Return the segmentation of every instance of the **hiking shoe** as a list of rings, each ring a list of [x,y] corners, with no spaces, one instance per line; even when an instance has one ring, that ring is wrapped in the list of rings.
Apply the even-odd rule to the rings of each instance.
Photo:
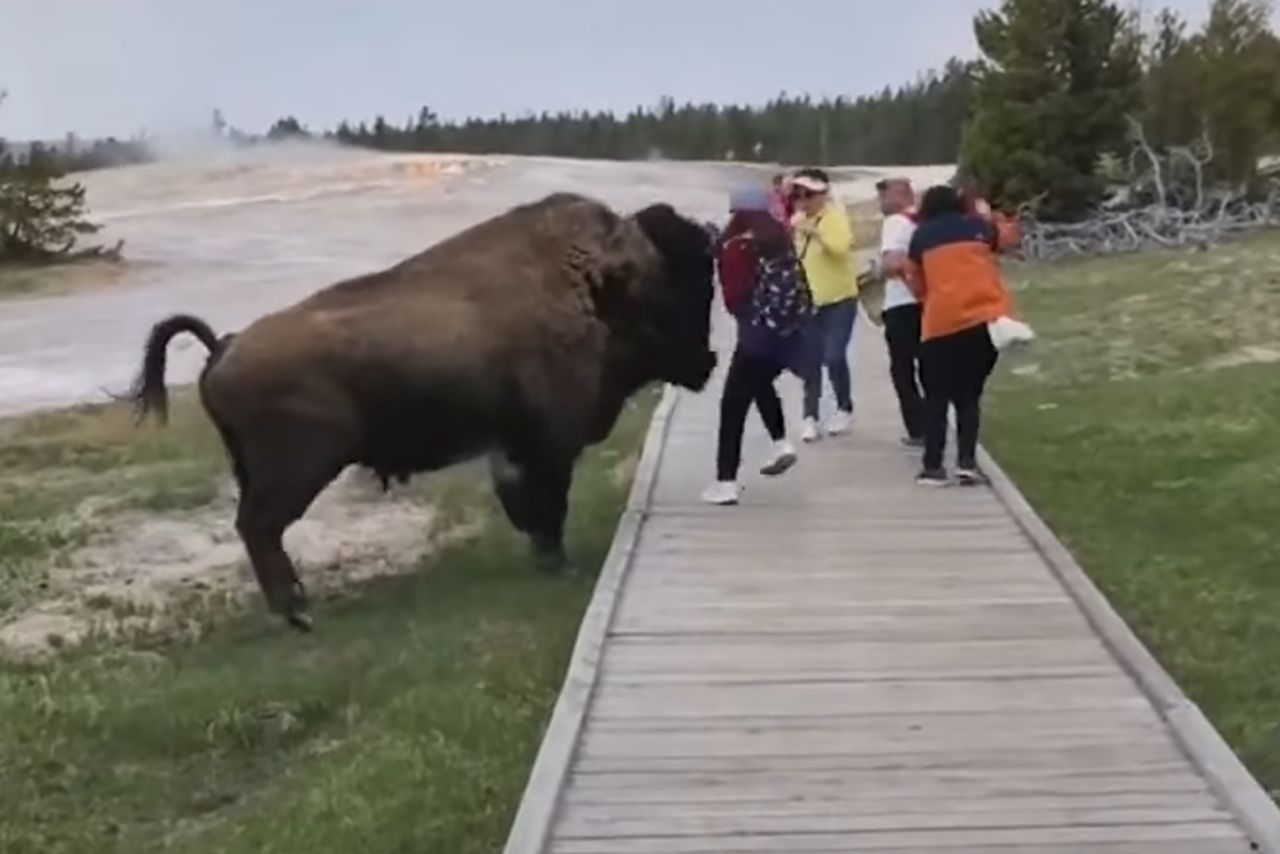
[[[990,480],[975,466],[958,466],[956,470],[957,482],[962,486],[979,486],[988,484]]]
[[[802,440],[806,443],[811,443],[819,441],[822,437],[822,432],[816,418],[805,418],[802,432]]]
[[[911,450],[916,450],[921,449],[925,446],[925,441],[923,437],[904,436],[899,440],[902,447]]]
[[[702,502],[718,506],[731,506],[739,504],[740,492],[737,482],[732,481],[718,481],[707,488],[702,494]]]
[[[826,428],[826,432],[832,436],[838,436],[848,432],[852,426],[853,420],[853,413],[839,410],[829,419]]]
[[[775,443],[772,456],[760,470],[762,475],[770,477],[780,476],[789,470],[797,463],[798,459],[795,449],[790,442],[784,439]]]
[[[926,486],[946,486],[950,483],[946,469],[941,468],[925,469],[918,474],[915,481],[917,485]]]

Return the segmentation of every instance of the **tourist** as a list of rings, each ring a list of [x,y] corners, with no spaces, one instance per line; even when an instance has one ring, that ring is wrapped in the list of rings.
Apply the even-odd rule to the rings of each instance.
[[[805,380],[803,439],[807,442],[818,441],[823,431],[820,416],[824,369],[836,399],[837,409],[825,426],[825,431],[834,436],[846,432],[852,424],[854,405],[848,351],[857,314],[857,285],[853,265],[853,235],[847,212],[832,198],[830,178],[824,170],[812,168],[798,171],[793,180],[793,196],[797,210],[792,223],[797,257],[801,260],[813,297],[815,309],[811,333],[819,355]]]
[[[985,384],[999,357],[987,326],[1011,314],[1011,303],[995,254],[996,237],[989,221],[977,214],[966,214],[963,199],[953,186],[936,186],[926,191],[919,209],[919,224],[909,246],[909,280],[923,306],[920,365],[925,395],[924,422],[925,445],[923,467],[916,481],[923,485],[946,485],[949,481],[944,462],[949,407],[955,407],[957,430],[957,478],[961,484],[972,485],[985,481],[975,460],[980,426],[980,404]]]
[[[963,210],[966,214],[976,215],[989,221],[993,218],[993,210],[980,183],[974,178],[970,176],[958,177],[954,183],[959,193]]]
[[[772,183],[772,189],[769,200],[769,211],[777,220],[789,228],[794,212],[794,206],[792,200],[792,190],[790,178],[784,173],[778,173],[773,176]]]
[[[811,300],[785,227],[770,214],[768,192],[762,187],[750,186],[734,191],[730,202],[731,218],[725,229],[717,263],[725,306],[738,321],[738,341],[726,375],[721,401],[716,480],[703,494],[703,501],[718,505],[737,505],[741,491],[738,478],[745,421],[751,405],[755,405],[773,442],[771,454],[760,473],[778,477],[797,463],[796,451],[787,438],[784,414],[774,383],[782,370],[795,367],[803,354],[803,340],[811,310]]]
[[[880,258],[880,273],[885,283],[882,317],[890,360],[890,376],[898,400],[905,432],[903,443],[910,447],[924,447],[924,404],[918,376],[922,309],[905,279],[910,242],[916,228],[914,209],[915,199],[911,182],[905,178],[889,178],[876,183],[880,206],[884,218],[881,231]]]

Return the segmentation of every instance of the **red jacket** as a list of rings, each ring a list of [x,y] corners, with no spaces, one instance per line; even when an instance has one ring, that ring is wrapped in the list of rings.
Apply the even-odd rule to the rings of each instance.
[[[718,268],[723,300],[728,311],[736,317],[749,308],[750,300],[754,286],[757,256],[755,248],[750,238],[745,235],[740,235],[724,242],[718,255]]]

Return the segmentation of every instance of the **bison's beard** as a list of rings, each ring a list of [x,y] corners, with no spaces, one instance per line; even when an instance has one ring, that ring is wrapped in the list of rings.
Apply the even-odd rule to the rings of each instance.
[[[715,352],[708,350],[697,356],[681,360],[670,372],[666,379],[676,385],[694,392],[701,392],[707,385],[717,365],[718,359]]]

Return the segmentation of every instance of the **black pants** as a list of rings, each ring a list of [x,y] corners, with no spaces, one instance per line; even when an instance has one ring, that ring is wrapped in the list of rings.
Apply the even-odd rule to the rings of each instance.
[[[921,372],[925,393],[925,441],[924,468],[932,469],[942,468],[946,441],[948,408],[953,405],[956,410],[958,453],[957,462],[960,468],[973,468],[976,463],[976,452],[980,422],[980,402],[986,382],[996,363],[998,354],[992,344],[985,323],[960,332],[923,342],[921,346]]]
[[[781,402],[773,383],[784,368],[777,360],[737,350],[734,354],[727,373],[721,400],[717,468],[717,479],[723,482],[736,480],[741,461],[741,449],[746,417],[754,401],[769,434],[776,442],[785,438],[785,424]]]
[[[901,415],[907,435],[915,440],[924,436],[924,400],[918,379],[922,310],[919,304],[908,304],[889,309],[882,314],[890,360],[890,374],[900,407]]]

